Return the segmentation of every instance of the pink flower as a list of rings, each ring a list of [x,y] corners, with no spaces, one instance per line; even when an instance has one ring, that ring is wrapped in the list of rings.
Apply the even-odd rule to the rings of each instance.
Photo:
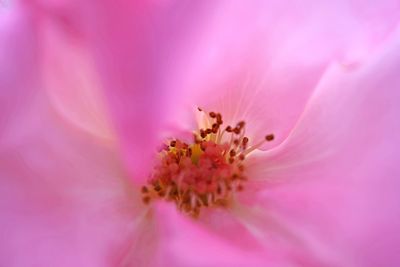
[[[341,1],[329,4],[318,1],[255,1],[250,4],[237,1],[184,2],[180,1],[72,1],[39,0],[17,2],[0,11],[0,173],[1,219],[0,266],[340,266],[398,266],[400,239],[397,233],[400,212],[398,152],[399,144],[399,92],[400,37],[396,30],[400,9],[397,1],[368,4],[355,1]],[[191,132],[197,129],[194,111],[198,106],[204,110],[201,127],[215,119],[208,112],[221,113],[224,127],[244,120],[246,133],[239,137],[240,145],[250,141],[245,151],[268,135],[269,142],[261,143],[243,159],[243,188],[226,197],[227,205],[207,207],[201,204],[201,213],[185,212],[178,201],[164,201],[152,191],[150,204],[142,203],[148,192],[140,192],[149,175],[161,180],[152,167],[159,166],[166,157],[154,161],[155,148],[167,140],[191,142]],[[212,137],[211,148],[195,157],[187,156],[185,166],[162,165],[190,176],[194,162],[206,156],[217,155],[231,135],[225,132],[224,138]],[[215,168],[218,182],[232,182],[231,167],[239,169],[240,148],[231,165],[222,160]],[[189,183],[191,195],[205,189],[217,199],[217,188],[206,189]],[[204,168],[199,175],[203,176],[209,168]]]

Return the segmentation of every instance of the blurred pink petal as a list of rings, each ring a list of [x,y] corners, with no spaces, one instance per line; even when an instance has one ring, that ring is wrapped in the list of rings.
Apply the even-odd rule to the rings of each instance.
[[[38,57],[38,49],[39,41],[37,37],[37,25],[32,14],[23,9],[18,12],[14,10],[2,10],[0,14],[0,102],[1,109],[0,114],[0,134],[15,117],[19,116],[23,107],[28,103],[30,98],[38,85],[37,68],[35,68]]]
[[[182,216],[173,207],[159,203],[155,208],[153,218],[154,222],[153,229],[158,237],[157,243],[156,247],[149,247],[152,251],[152,261],[150,266],[157,266],[161,267],[168,266],[200,266],[204,267],[229,266],[235,267],[246,266],[266,266],[267,263],[272,263],[278,260],[277,255],[267,253],[261,249],[254,249],[250,250],[241,249],[234,243],[228,242],[209,230],[207,226]],[[237,232],[231,232],[231,235],[240,234]]]
[[[63,62],[63,66],[48,71],[48,84],[56,104],[67,117],[92,132],[104,131],[107,119],[98,118],[98,113],[102,113],[102,99],[98,93],[99,89],[105,91],[113,123],[119,136],[120,148],[124,154],[134,180],[143,181],[149,169],[149,164],[155,148],[160,141],[157,133],[161,128],[170,107],[174,104],[171,99],[173,91],[166,93],[163,80],[168,74],[162,66],[168,63],[173,51],[178,46],[172,46],[166,51],[156,48],[157,41],[154,37],[166,35],[162,27],[164,23],[163,16],[168,17],[174,8],[160,3],[117,3],[113,1],[97,3],[74,1],[70,2],[60,1],[35,1],[33,8],[42,19],[42,28],[47,38],[47,64],[54,66]],[[79,99],[78,92],[81,86],[84,90],[83,99]],[[89,101],[89,114],[84,114],[86,101]],[[70,71],[67,64],[80,66]],[[57,87],[57,77],[65,81]],[[92,96],[98,99],[93,104]],[[79,100],[74,106],[74,98]],[[102,133],[107,137],[109,133]],[[72,91],[67,89],[72,86]],[[94,73],[91,68],[95,67]]]
[[[254,158],[254,165],[249,167],[252,176],[258,180],[264,192],[258,203],[263,203],[267,210],[274,210],[293,226],[296,225],[297,232],[302,229],[318,239],[319,246],[310,249],[310,254],[303,258],[304,262],[318,262],[326,266],[397,266],[400,261],[396,248],[400,246],[400,239],[395,233],[399,227],[400,209],[400,198],[398,192],[399,185],[398,150],[400,140],[397,133],[400,127],[398,117],[399,79],[397,73],[400,64],[399,35],[397,34],[389,45],[381,52],[371,57],[365,65],[356,70],[350,70],[344,66],[335,63],[322,79],[299,122],[287,140],[279,148],[266,152],[258,158]],[[320,249],[334,251],[333,258],[317,258],[324,253],[315,253]]]
[[[293,1],[289,3],[280,1],[257,1],[244,5],[238,1],[207,2],[145,1],[132,3],[109,1],[93,4],[89,2],[45,1],[39,1],[47,13],[67,24],[73,34],[82,34],[90,40],[107,94],[117,131],[121,136],[122,147],[135,180],[143,180],[151,154],[147,148],[156,146],[165,123],[176,122],[187,118],[185,107],[196,105],[210,106],[216,100],[224,99],[228,91],[235,90],[231,95],[237,95],[250,88],[260,92],[245,99],[244,105],[252,105],[247,113],[264,119],[258,125],[256,132],[264,133],[265,129],[276,132],[277,144],[285,139],[301,113],[307,99],[330,61],[335,59],[356,65],[372,49],[381,43],[394,27],[399,13],[397,1],[384,1],[372,7],[349,1],[340,1],[333,3],[323,3],[312,1]],[[228,100],[225,108],[232,111],[232,105]],[[130,102],[132,98],[141,99],[134,105]]]
[[[128,224],[133,220],[139,201],[131,201],[135,196],[127,185],[127,179],[117,151],[102,139],[95,138],[69,123],[55,111],[44,91],[45,87],[42,78],[43,57],[40,48],[42,44],[37,17],[20,5],[19,8],[5,11],[1,26],[1,52],[2,66],[0,78],[1,101],[2,105],[0,135],[0,145],[1,219],[0,265],[5,266],[111,266],[122,249],[125,237],[119,234],[129,230]],[[60,86],[65,80],[60,80]]]
[[[218,6],[214,12],[210,14],[208,21],[196,37],[194,48],[183,51],[186,64],[173,87],[182,86],[193,94],[190,104],[221,112],[229,123],[242,119],[249,120],[256,125],[249,135],[257,140],[262,139],[266,132],[275,132],[276,142],[267,144],[265,148],[277,145],[286,138],[301,114],[308,99],[326,69],[333,60],[356,66],[362,62],[364,57],[383,42],[393,29],[398,21],[399,9],[398,2],[382,2],[372,10],[368,5],[361,6],[350,1],[337,1],[333,3],[326,3],[311,1],[253,1],[252,4],[244,5],[239,1],[227,1]]]
[[[179,63],[179,54],[181,43],[196,25],[196,21],[201,13],[202,2],[187,5],[183,5],[178,2],[154,2],[150,1],[126,3],[126,1],[105,1],[88,7],[88,15],[89,35],[102,78],[114,120],[121,139],[121,147],[125,155],[134,179],[143,182],[149,170],[150,159],[153,157],[156,146],[161,142],[159,133],[163,128],[172,108],[179,102],[179,91],[169,85],[166,81],[170,75],[174,75],[174,65]],[[134,104],[131,99],[135,99]]]
[[[86,42],[82,37],[74,35],[62,28],[63,25],[54,23],[50,20],[42,24],[41,31],[42,38],[41,43],[42,52],[44,84],[53,102],[54,107],[67,119],[81,129],[99,137],[113,141],[115,139],[115,135],[112,130],[111,124],[102,93],[101,80],[96,71],[96,67]]]
[[[138,202],[128,187],[125,174],[115,150],[106,143],[102,143],[102,139],[96,139],[71,126],[54,113],[42,95],[36,93],[35,98],[39,100],[24,111],[24,118],[8,128],[7,144],[2,144],[0,153],[1,201],[1,216],[0,223],[2,239],[0,243],[0,264],[4,266],[111,266],[123,249],[125,238],[121,233],[126,233],[129,229],[129,223],[134,220]]]

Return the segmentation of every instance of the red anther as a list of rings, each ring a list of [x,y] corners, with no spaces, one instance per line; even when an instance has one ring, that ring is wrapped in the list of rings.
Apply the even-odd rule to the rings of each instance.
[[[227,126],[226,129],[227,132],[232,132],[232,127],[231,126]]]
[[[170,142],[170,147],[175,147],[177,142],[174,140]]]
[[[231,151],[230,149],[229,155],[230,153],[230,157],[235,157],[236,153],[233,149]]]
[[[186,156],[189,157],[191,157],[192,153],[192,149],[190,147],[186,152]]]
[[[222,190],[220,186],[218,186],[217,189],[217,194],[221,194],[222,192]]]
[[[233,129],[234,134],[235,133],[236,134],[240,134],[241,129],[236,127]]]
[[[266,141],[270,141],[274,140],[274,135],[272,134],[267,135],[265,137]]]
[[[146,186],[142,186],[141,191],[143,193],[148,193],[149,192],[147,187]]]
[[[222,117],[220,113],[217,113],[216,115],[217,123],[221,125],[222,123],[223,125]]]
[[[206,132],[202,129],[201,128],[200,133],[201,138],[203,138],[203,139],[207,136]]]
[[[238,165],[238,167],[239,171],[243,172],[244,170],[244,166],[242,164]]]
[[[230,164],[233,164],[234,160],[234,158],[230,157],[232,158],[228,158],[230,159],[228,160]]]
[[[245,144],[247,144],[249,140],[249,138],[247,137],[243,137],[242,143]]]
[[[240,143],[241,142],[237,139],[236,138],[233,142],[235,146],[238,146]]]
[[[211,118],[216,118],[216,113],[214,112],[210,112],[209,115]]]
[[[246,157],[242,154],[241,155],[240,153],[239,158],[242,162],[245,158]]]
[[[202,112],[201,111],[203,110],[199,107],[197,107],[198,111]]]
[[[239,184],[236,189],[238,190],[236,191],[240,191],[238,192],[243,191],[244,188],[243,185]]]
[[[142,200],[145,204],[149,204],[151,199],[149,196],[146,196],[142,198]]]
[[[219,129],[219,125],[217,124],[213,124],[212,127],[212,131],[215,135],[217,133]]]
[[[237,125],[238,128],[241,129],[245,126],[245,122],[244,121],[240,121]]]
[[[158,185],[157,184],[154,188],[155,191],[160,191],[161,189],[162,188]]]

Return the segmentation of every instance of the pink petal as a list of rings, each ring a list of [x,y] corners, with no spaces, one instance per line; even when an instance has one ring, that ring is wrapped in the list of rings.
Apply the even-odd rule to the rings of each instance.
[[[232,1],[216,2],[144,1],[131,3],[110,1],[95,2],[39,0],[46,14],[56,20],[65,20],[73,34],[81,34],[90,41],[112,113],[118,132],[122,137],[122,149],[135,179],[141,180],[146,176],[153,148],[160,142],[161,130],[166,122],[184,120],[185,106],[209,105],[203,99],[217,100],[226,98],[215,92],[223,89],[240,88],[255,87],[261,90],[256,100],[247,98],[240,112],[246,113],[246,106],[253,104],[247,113],[255,125],[253,132],[255,140],[272,131],[277,135],[276,145],[286,137],[299,116],[309,95],[317,82],[327,63],[335,55],[352,62],[357,61],[390,32],[396,13],[396,5],[385,2],[375,6],[373,11],[369,7],[349,5],[341,2],[327,5],[312,1],[308,2],[256,1],[251,4]],[[375,18],[366,31],[365,19]],[[378,19],[384,15],[389,21],[383,25]],[[241,95],[240,91],[232,93],[234,102]],[[205,96],[197,94],[198,90],[205,92]],[[346,32],[342,32],[346,21]]]
[[[95,7],[91,5],[87,7],[88,14],[89,35],[103,81],[115,124],[121,137],[122,147],[134,179],[140,181],[147,178],[150,160],[154,155],[155,149],[160,143],[161,131],[165,126],[165,121],[170,116],[170,111],[179,101],[179,91],[177,91],[166,82],[169,76],[173,75],[175,62],[180,60],[174,57],[179,50],[182,42],[192,30],[191,25],[195,23],[200,15],[203,4],[195,3],[188,5],[182,5],[177,2],[135,2],[127,4],[123,1],[103,1],[100,5],[97,1]]]
[[[400,260],[397,249],[400,245],[400,238],[396,233],[399,227],[400,209],[398,151],[400,140],[397,133],[400,129],[398,100],[400,96],[398,70],[400,66],[399,34],[398,33],[384,49],[370,57],[365,66],[355,70],[335,63],[321,81],[299,123],[285,142],[279,147],[255,158],[248,168],[253,179],[258,179],[265,190],[259,202],[272,212],[278,213],[300,239],[311,240],[308,246],[298,247],[293,254],[300,263],[317,262],[325,266],[398,266]]]
[[[138,181],[146,179],[150,160],[153,156],[156,146],[160,143],[161,131],[165,126],[164,124],[170,113],[171,108],[179,102],[179,93],[167,81],[176,71],[174,66],[180,62],[179,53],[182,45],[197,26],[197,22],[207,4],[203,3],[183,4],[176,2],[159,2],[147,1],[127,3],[126,1],[117,1],[87,2],[75,1],[71,2],[39,1],[41,8],[46,16],[60,23],[66,23],[72,34],[82,35],[89,43],[89,47],[92,51],[101,77],[102,87],[105,91],[115,125],[121,141],[121,148],[125,155],[134,179]]]
[[[1,18],[0,52],[1,62],[0,89],[1,116],[0,139],[0,225],[1,232],[0,251],[0,266],[112,266],[118,261],[126,242],[126,234],[132,230],[129,224],[134,221],[139,203],[131,191],[116,151],[105,139],[90,135],[71,124],[56,112],[46,93],[41,79],[42,61],[40,47],[39,21],[26,6],[19,6]]]
[[[200,223],[177,212],[173,206],[163,203],[159,203],[156,207],[152,216],[152,231],[143,232],[143,236],[149,236],[158,237],[157,244],[148,240],[149,243],[143,242],[141,249],[148,249],[148,254],[152,256],[148,262],[145,258],[140,257],[132,251],[131,258],[126,262],[131,262],[131,266],[152,266],[156,267],[171,266],[181,267],[180,266],[202,267],[233,266],[231,267],[247,266],[251,267],[256,266],[264,266],[278,262],[278,255],[270,254],[266,251],[260,250],[241,249],[219,237],[210,231]],[[239,234],[232,232],[231,235]]]
[[[0,265],[5,266],[113,266],[123,252],[127,234],[131,231],[129,224],[134,221],[139,202],[131,191],[115,149],[101,139],[88,135],[67,123],[53,111],[44,94],[38,93],[25,110],[23,119],[15,120],[8,126],[0,147],[0,199],[1,220],[0,225],[2,238],[0,242]]]
[[[41,26],[41,37],[42,59],[43,63],[42,70],[46,88],[51,97],[54,107],[67,119],[81,129],[105,139],[114,139],[114,134],[112,131],[111,124],[104,97],[101,90],[101,82],[87,44],[81,36],[78,36],[65,29],[66,25],[50,19],[44,21]]]
[[[355,64],[362,61],[363,57],[372,49],[381,43],[393,28],[400,11],[396,2],[383,2],[378,6],[366,4],[362,6],[346,1],[325,2],[313,1],[253,1],[245,4],[239,1],[226,1],[219,5],[199,32],[193,46],[183,51],[185,63],[181,75],[176,78],[174,87],[182,87],[189,91],[189,102],[192,107],[199,106],[209,111],[222,112],[226,123],[236,123],[243,118],[248,124],[248,134],[256,143],[267,134],[274,133],[276,137],[275,142],[269,143],[269,147],[276,146],[286,138],[301,114],[309,97],[328,65],[333,59]]]
[[[38,56],[37,24],[33,17],[26,10],[22,9],[18,12],[10,9],[2,10],[0,17],[0,111],[0,134],[10,121],[10,113],[15,117],[19,115],[27,100],[31,98],[38,80],[37,64]]]

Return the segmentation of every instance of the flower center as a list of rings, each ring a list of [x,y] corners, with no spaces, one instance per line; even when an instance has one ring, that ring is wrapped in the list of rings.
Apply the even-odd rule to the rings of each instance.
[[[195,132],[193,143],[186,143],[178,139],[171,140],[160,150],[160,160],[154,168],[147,185],[142,187],[143,203],[148,204],[153,199],[163,199],[174,202],[180,211],[198,218],[203,207],[226,207],[236,192],[244,191],[244,185],[247,179],[245,172],[245,161],[248,154],[261,146],[264,142],[274,140],[274,134],[267,135],[264,140],[250,146],[250,140],[245,134],[245,121],[239,121],[234,128],[230,125],[223,127],[222,114],[214,112],[207,113],[198,108],[205,121],[206,127]]]

